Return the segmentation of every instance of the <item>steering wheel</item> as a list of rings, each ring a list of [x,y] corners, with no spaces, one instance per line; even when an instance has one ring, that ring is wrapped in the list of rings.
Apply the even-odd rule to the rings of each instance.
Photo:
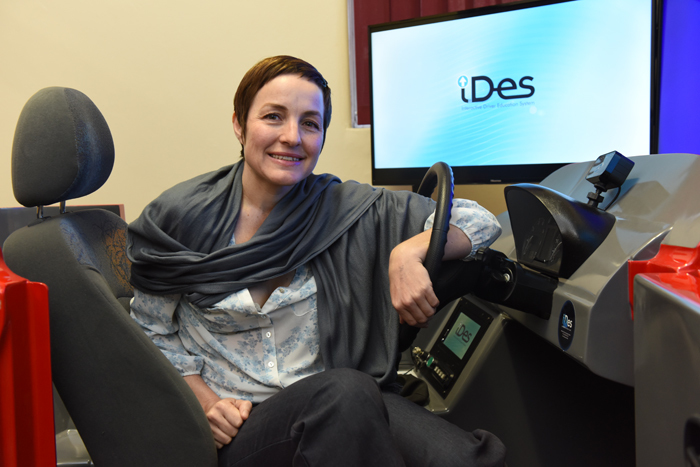
[[[437,204],[429,246],[424,264],[429,274],[431,281],[435,284],[442,260],[448,232],[454,193],[454,183],[452,170],[449,165],[443,162],[437,162],[428,170],[420,184],[417,193],[427,197],[431,196],[436,186],[438,190],[437,197]]]

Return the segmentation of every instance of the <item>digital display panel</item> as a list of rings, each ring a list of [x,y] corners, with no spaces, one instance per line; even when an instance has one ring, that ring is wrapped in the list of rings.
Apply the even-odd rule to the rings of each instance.
[[[462,359],[474,341],[474,339],[481,327],[480,325],[461,312],[444,341],[444,345],[460,359]]]
[[[425,24],[370,27],[372,109],[373,182],[391,184],[385,177],[400,177],[414,169],[430,167],[437,161],[444,161],[455,169],[455,183],[489,182],[499,178],[539,182],[542,178],[529,180],[532,172],[520,169],[500,177],[506,167],[557,167],[566,163],[590,161],[615,149],[628,157],[655,153],[654,80],[652,66],[653,0],[577,0],[523,7],[467,17],[448,17]],[[462,167],[474,168],[470,173],[459,171]],[[494,168],[489,173],[481,170],[486,167]],[[463,172],[467,180],[458,180]],[[477,175],[485,180],[469,179]]]

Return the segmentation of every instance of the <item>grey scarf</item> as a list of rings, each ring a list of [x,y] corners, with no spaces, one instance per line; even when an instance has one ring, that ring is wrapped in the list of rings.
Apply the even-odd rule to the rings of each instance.
[[[394,246],[421,231],[425,220],[435,207],[433,201],[407,192],[392,192],[353,182],[342,183],[332,175],[311,175],[296,185],[276,206],[255,235],[248,242],[229,246],[241,203],[243,162],[180,183],[168,190],[146,207],[140,217],[128,227],[127,255],[132,262],[131,282],[140,291],[158,295],[179,293],[200,307],[210,306],[236,291],[289,272],[306,263],[310,263],[318,288],[319,331],[321,339],[321,351],[326,368],[353,367],[374,376],[382,384],[393,382],[397,353],[398,318],[389,297],[388,260]]]

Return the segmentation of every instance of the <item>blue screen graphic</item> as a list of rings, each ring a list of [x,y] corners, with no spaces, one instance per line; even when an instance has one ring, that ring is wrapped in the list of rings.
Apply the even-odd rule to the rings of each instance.
[[[652,11],[651,0],[579,0],[574,1],[409,27],[372,32],[373,146],[374,168],[430,167],[435,161],[444,161],[453,166],[544,164],[589,161],[615,149],[627,156],[650,154],[650,136]]]

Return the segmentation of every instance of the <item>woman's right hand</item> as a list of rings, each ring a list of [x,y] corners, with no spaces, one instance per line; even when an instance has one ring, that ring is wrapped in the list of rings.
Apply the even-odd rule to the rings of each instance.
[[[217,449],[221,448],[232,441],[237,434],[244,421],[248,418],[252,409],[252,403],[249,401],[230,398],[221,399],[203,380],[200,375],[188,375],[183,378],[194,393],[204,410],[211,428]]]
[[[218,449],[231,442],[238,432],[243,423],[248,417],[253,406],[250,401],[228,398],[215,400],[207,406],[203,407],[212,431],[216,445]]]

